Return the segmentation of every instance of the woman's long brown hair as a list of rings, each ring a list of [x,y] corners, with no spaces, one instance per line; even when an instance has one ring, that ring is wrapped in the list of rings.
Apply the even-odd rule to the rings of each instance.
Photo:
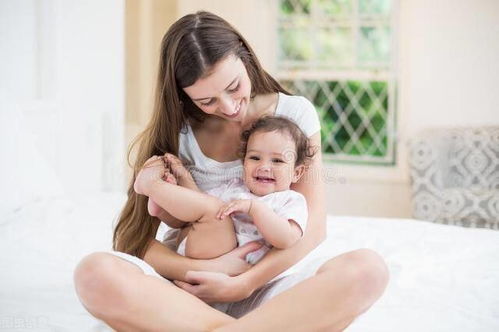
[[[209,74],[211,68],[219,61],[232,54],[243,61],[252,85],[252,96],[265,93],[280,92],[288,94],[273,77],[264,71],[250,46],[237,30],[221,18],[208,12],[199,12],[182,17],[174,23],[165,34],[162,41],[159,68],[156,86],[155,101],[152,117],[146,128],[134,141],[128,150],[128,161],[135,146],[139,146],[133,166],[133,176],[129,185],[127,201],[119,217],[113,236],[113,249],[143,258],[150,243],[155,237],[159,223],[158,219],[149,215],[147,208],[148,197],[135,193],[133,186],[136,176],[147,159],[154,155],[162,155],[167,152],[178,155],[179,143],[179,134],[187,123],[202,122],[206,116],[190,99],[182,89],[193,84],[200,78]]]

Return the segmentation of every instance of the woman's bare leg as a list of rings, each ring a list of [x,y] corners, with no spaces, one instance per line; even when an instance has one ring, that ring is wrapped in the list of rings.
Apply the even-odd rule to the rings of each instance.
[[[362,249],[343,254],[324,263],[314,276],[302,282],[278,295],[238,320],[219,327],[215,331],[305,331],[342,331],[358,316],[369,308],[382,294],[388,282],[388,270],[382,258],[373,251],[366,249]]]
[[[157,277],[145,275],[136,265],[111,254],[105,253],[93,253],[82,260],[77,267],[74,274],[76,291],[82,303],[91,314],[100,319],[116,330],[120,331],[209,331],[235,319],[214,309],[192,295]]]
[[[347,327],[357,316],[364,312],[381,296],[388,282],[388,271],[385,264],[378,254],[366,249],[362,249],[340,255],[324,263],[314,276],[278,295],[253,311],[237,320],[215,310],[189,294],[155,277],[146,276],[136,266],[110,254],[96,253],[88,256],[80,263],[75,272],[76,289],[83,304],[94,316],[103,320],[112,327],[121,331],[252,331],[340,331]]]

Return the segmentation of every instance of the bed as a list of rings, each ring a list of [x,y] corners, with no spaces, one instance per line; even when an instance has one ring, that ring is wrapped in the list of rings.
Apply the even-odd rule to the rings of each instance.
[[[76,297],[72,277],[73,270],[80,259],[88,253],[110,249],[113,224],[125,200],[124,194],[117,192],[92,192],[70,195],[59,182],[54,170],[40,154],[17,112],[9,112],[9,108],[0,107],[0,133],[10,139],[1,141],[0,154],[6,162],[0,163],[0,295],[0,331],[111,331],[108,327],[88,314]],[[378,252],[385,258],[390,270],[391,280],[382,298],[367,312],[354,321],[346,331],[378,332],[393,331],[499,331],[499,231],[451,226],[415,220],[327,216],[328,239],[298,264],[304,268],[313,268],[329,258],[344,252],[360,248],[370,248]]]
[[[346,331],[499,331],[499,231],[463,228],[414,220],[328,216],[328,239],[299,264],[305,267],[316,264],[334,255],[358,248],[370,248],[377,251],[387,260],[392,279],[383,297],[366,313],[358,318]],[[68,198],[64,195],[40,198],[2,217],[0,221],[0,285],[0,327],[7,330],[28,331],[111,331],[104,324],[90,316],[80,304],[75,294],[72,282],[72,271],[81,257],[90,252],[109,249],[113,223],[125,198],[122,193],[94,193]]]

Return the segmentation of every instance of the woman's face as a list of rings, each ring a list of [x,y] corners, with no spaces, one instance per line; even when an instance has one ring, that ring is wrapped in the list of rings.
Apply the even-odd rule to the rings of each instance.
[[[251,94],[251,83],[246,69],[241,59],[231,54],[218,62],[206,76],[197,80],[194,84],[183,89],[192,100],[204,113],[217,116],[232,121],[240,122],[245,117],[247,112]]]

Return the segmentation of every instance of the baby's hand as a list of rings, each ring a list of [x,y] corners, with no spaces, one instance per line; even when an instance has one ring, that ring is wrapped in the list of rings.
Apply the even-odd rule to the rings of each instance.
[[[251,208],[252,200],[250,199],[244,199],[240,200],[235,200],[230,202],[226,204],[221,207],[217,214],[217,218],[219,219],[223,219],[227,216],[235,212],[245,213],[248,214]]]
[[[134,184],[134,189],[136,193],[145,195],[145,191],[150,187],[150,185],[156,181],[161,180],[165,175],[165,164],[163,158],[159,156],[153,156],[147,160],[142,168],[137,175]]]

